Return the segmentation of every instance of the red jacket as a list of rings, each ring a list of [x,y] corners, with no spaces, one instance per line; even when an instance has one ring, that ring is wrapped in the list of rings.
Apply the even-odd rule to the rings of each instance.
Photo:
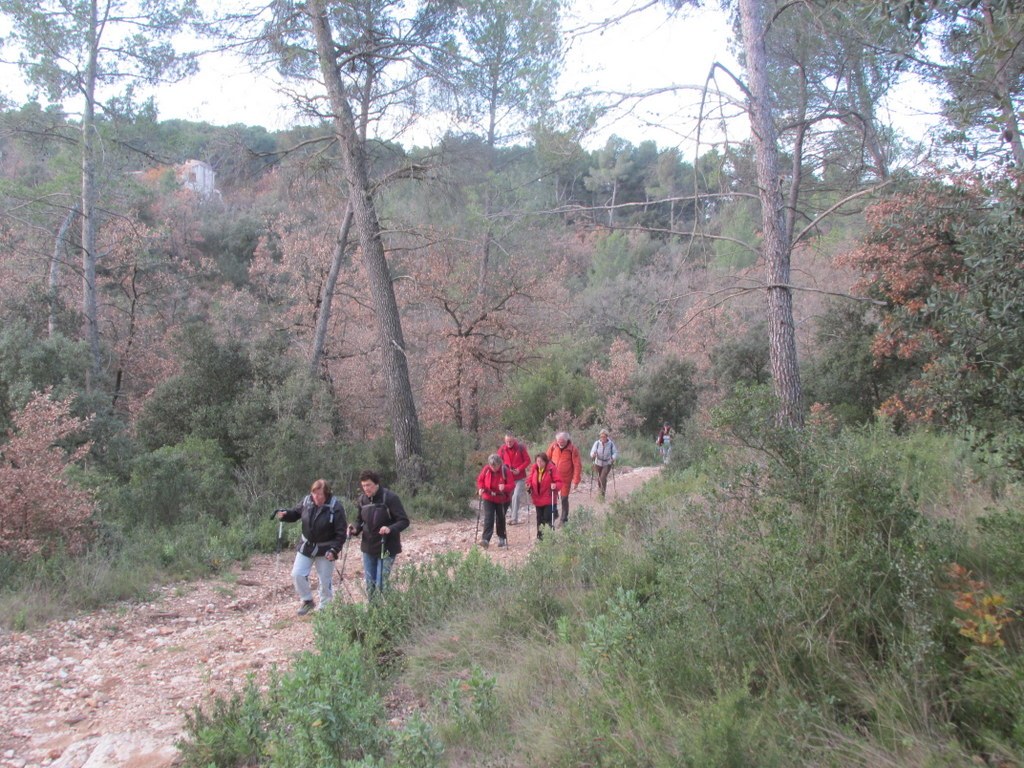
[[[564,449],[558,447],[557,440],[549,446],[547,452],[557,470],[559,476],[562,480],[561,495],[568,496],[573,484],[578,485],[581,479],[582,471],[582,465],[578,448],[569,440]]]
[[[531,463],[531,458],[524,444],[517,440],[511,448],[502,442],[497,452],[502,461],[508,468],[514,481],[522,480],[526,478],[527,471]]]
[[[548,462],[544,472],[543,477],[539,477],[538,464],[532,463],[526,485],[530,493],[532,502],[537,506],[552,505],[552,484],[555,485],[554,493],[560,493],[562,486],[561,480],[554,462]]]
[[[484,500],[500,504],[504,504],[509,502],[514,485],[511,473],[507,467],[503,466],[498,470],[494,470],[488,463],[480,472],[477,479],[477,488],[483,490],[482,496]],[[498,489],[501,484],[505,486],[504,490]]]

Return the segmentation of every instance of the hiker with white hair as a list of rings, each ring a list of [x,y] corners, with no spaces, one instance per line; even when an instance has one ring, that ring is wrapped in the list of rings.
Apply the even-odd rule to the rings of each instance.
[[[603,501],[605,497],[608,478],[618,457],[618,452],[615,443],[611,440],[607,429],[600,429],[599,438],[594,444],[590,453],[597,475],[599,494],[599,499]]]
[[[548,448],[546,452],[551,459],[561,480],[560,496],[561,508],[560,524],[564,526],[568,520],[570,491],[578,489],[582,474],[582,464],[578,448],[572,441],[568,432],[560,431],[555,435],[555,439]]]

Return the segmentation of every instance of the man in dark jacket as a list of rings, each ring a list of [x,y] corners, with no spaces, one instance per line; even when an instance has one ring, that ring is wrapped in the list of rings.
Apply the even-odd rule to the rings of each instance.
[[[335,560],[346,540],[347,522],[342,504],[332,493],[326,480],[318,479],[311,486],[310,493],[295,508],[277,510],[277,517],[284,522],[302,521],[302,531],[292,571],[292,576],[296,591],[302,602],[298,614],[304,615],[310,612],[314,606],[309,580],[310,571],[315,567],[318,575],[320,603],[318,610],[322,610],[333,597],[332,579]]]
[[[367,595],[371,600],[375,593],[383,590],[397,555],[402,551],[400,532],[408,528],[410,521],[398,496],[388,489],[381,486],[379,475],[375,472],[366,469],[360,474],[361,495],[358,500],[359,512],[357,524],[349,526],[349,536],[361,534],[361,547]]]

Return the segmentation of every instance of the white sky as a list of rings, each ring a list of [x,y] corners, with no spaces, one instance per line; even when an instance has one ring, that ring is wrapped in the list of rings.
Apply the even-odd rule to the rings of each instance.
[[[601,32],[579,33],[601,21],[621,14],[644,0],[572,0],[566,20],[568,50],[561,89],[567,95],[586,89],[610,94],[657,90],[680,86],[680,90],[626,103],[607,116],[584,143],[589,149],[600,147],[613,133],[636,144],[650,138],[661,148],[677,146],[687,155],[694,153],[702,87],[714,61],[741,73],[730,50],[731,34],[727,16],[715,2],[671,16],[661,5],[628,17]],[[178,118],[224,125],[240,123],[278,130],[292,126],[296,120],[286,98],[280,97],[270,76],[254,77],[245,61],[227,57],[203,60],[199,74],[185,82],[161,87],[155,94],[161,119]],[[704,108],[704,131],[718,131],[714,136],[701,135],[705,143],[727,129],[732,140],[742,140],[748,133],[747,118],[736,109],[720,112],[718,100],[710,96]],[[914,114],[924,112],[919,90],[891,94],[887,105],[906,132],[923,136],[929,119]],[[17,99],[20,74],[13,65],[0,64],[0,91]],[[405,145],[429,145],[444,131],[435,124],[398,138]],[[722,72],[713,85],[735,95],[738,90]]]
[[[685,15],[672,18],[662,8],[653,8],[628,18],[602,32],[567,36],[568,52],[563,79],[563,91],[573,92],[586,88],[597,91],[626,92],[664,88],[674,84],[701,85],[716,57],[736,68],[728,49],[728,25],[724,13],[718,10],[687,11]],[[179,118],[222,125],[237,123],[263,126],[273,131],[294,125],[295,117],[286,100],[276,93],[271,78],[253,78],[244,62],[223,58],[203,62],[199,75],[185,82],[160,88],[156,96],[161,119]],[[653,138],[660,148],[677,145],[690,135],[696,123],[698,94],[691,92],[648,99],[640,109],[631,103],[632,112],[605,119],[586,144],[600,147],[613,132],[635,144]],[[573,30],[617,14],[634,5],[630,0],[595,0],[589,3],[575,0],[565,26]],[[428,135],[429,126],[422,133],[399,138],[405,144],[429,144],[437,137]]]

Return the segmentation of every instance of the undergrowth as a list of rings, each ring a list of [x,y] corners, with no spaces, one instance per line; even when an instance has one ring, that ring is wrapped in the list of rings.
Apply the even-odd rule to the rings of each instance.
[[[299,739],[323,744],[305,758],[310,765],[783,766],[892,766],[1019,765],[1024,759],[1024,665],[1020,631],[1022,520],[1015,483],[988,477],[955,440],[934,434],[897,435],[880,426],[836,433],[811,427],[801,434],[768,434],[714,447],[697,465],[671,469],[601,519],[577,504],[570,526],[545,537],[523,567],[507,573],[478,553],[446,556],[428,567],[406,569],[386,599],[372,606],[338,606],[316,620],[317,651],[259,695],[246,693],[193,717],[183,749],[187,766],[290,765],[283,753]],[[389,728],[382,701],[398,680],[416,694],[420,714]],[[262,722],[255,756],[245,735]],[[359,693],[319,693],[320,687],[353,686]],[[246,745],[226,756],[221,745]],[[361,712],[359,725],[347,724],[353,711]]]

